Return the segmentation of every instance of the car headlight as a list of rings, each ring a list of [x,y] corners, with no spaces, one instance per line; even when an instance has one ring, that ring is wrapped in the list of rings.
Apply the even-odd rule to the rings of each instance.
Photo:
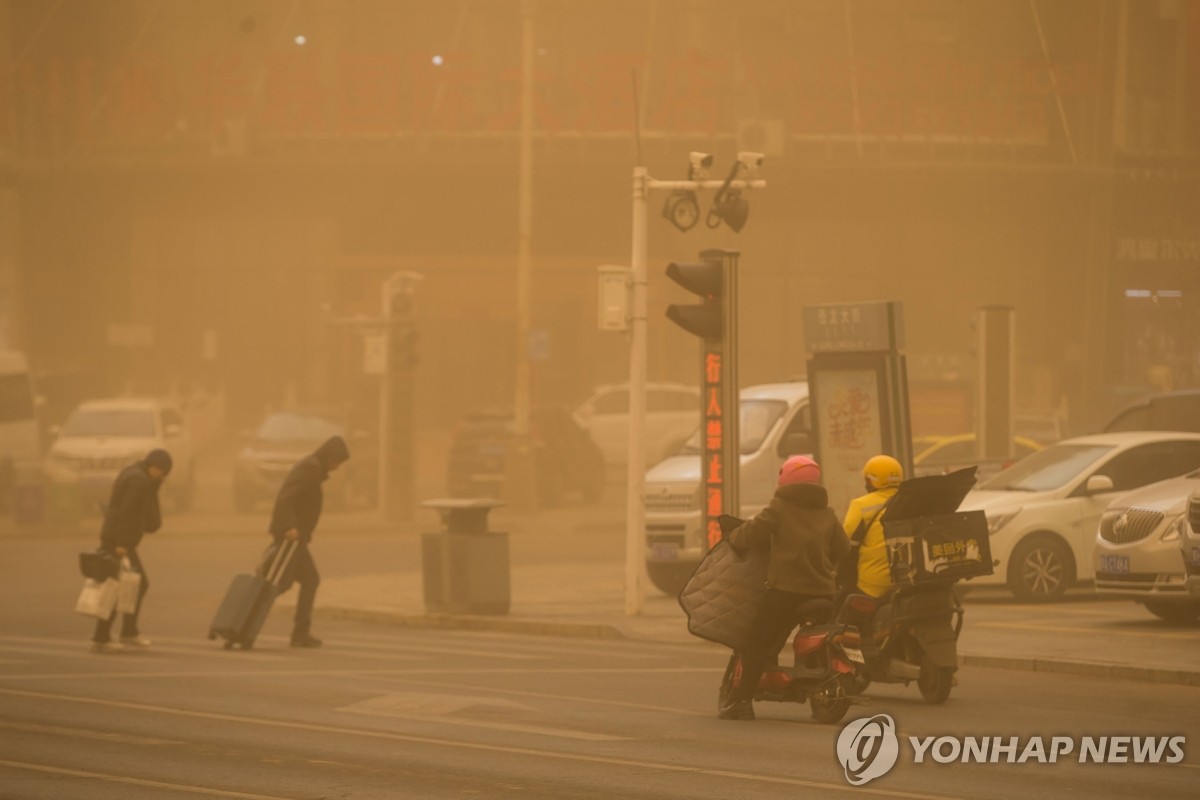
[[[1170,542],[1179,541],[1186,532],[1185,527],[1188,523],[1186,512],[1179,515],[1169,523],[1161,538],[1161,542]]]
[[[989,535],[994,535],[1021,512],[1022,508],[1019,507],[1014,509],[1008,509],[1001,512],[986,514]]]

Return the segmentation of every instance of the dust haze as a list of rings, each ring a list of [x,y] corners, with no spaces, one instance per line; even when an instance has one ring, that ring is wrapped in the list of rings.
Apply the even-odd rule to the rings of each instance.
[[[452,439],[481,408],[509,415],[525,373],[531,406],[575,409],[600,386],[628,380],[628,339],[596,327],[597,266],[630,263],[630,169],[641,161],[657,179],[686,178],[689,150],[714,153],[719,177],[741,149],[765,153],[766,189],[747,192],[750,215],[743,231],[703,224],[712,193],[701,194],[701,225],[682,233],[659,215],[664,193],[650,198],[647,368],[652,381],[697,385],[697,341],[664,319],[665,306],[689,299],[664,276],[665,265],[713,246],[740,249],[741,384],[802,378],[808,358],[800,319],[804,305],[898,299],[905,307],[913,434],[970,433],[976,423],[976,312],[987,305],[1015,308],[1015,415],[1045,440],[1096,430],[1114,411],[1146,393],[1195,385],[1200,364],[1195,327],[1200,203],[1197,180],[1200,17],[1188,3],[771,1],[639,0],[391,2],[312,0],[0,2],[0,346],[27,354],[46,443],[79,402],[118,395],[159,396],[178,404],[191,427],[202,484],[199,506],[227,509],[232,458],[269,413],[286,409],[329,410],[365,442],[379,439],[380,379],[369,357],[385,281],[399,271],[421,275],[411,294],[412,359],[403,368],[413,501],[451,495]],[[528,316],[519,303],[522,56],[528,49],[533,76]],[[553,501],[621,504],[623,466],[610,462],[601,498],[565,491]],[[522,40],[524,13],[532,15],[534,41]]]

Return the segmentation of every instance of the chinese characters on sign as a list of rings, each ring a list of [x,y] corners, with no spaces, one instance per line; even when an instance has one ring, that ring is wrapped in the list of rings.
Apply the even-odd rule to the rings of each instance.
[[[703,418],[703,450],[704,478],[706,498],[704,520],[707,545],[710,550],[721,540],[722,535],[718,519],[724,508],[724,479],[722,469],[722,453],[724,445],[724,426],[721,402],[723,372],[722,355],[717,352],[707,351],[704,356],[704,378],[705,408]]]
[[[803,312],[804,335],[807,349],[812,353],[847,352],[881,352],[899,349],[903,344],[902,311],[899,303],[880,302],[846,304],[806,307]]]
[[[819,440],[821,444],[821,461],[832,508],[844,508],[860,490],[862,465],[872,456],[882,451],[883,441],[882,422],[877,371],[869,369],[820,372],[816,376],[819,404],[816,409]]]
[[[1118,261],[1131,262],[1185,262],[1196,263],[1200,262],[1200,240],[1194,239],[1139,237],[1123,237],[1116,239],[1114,256]]]

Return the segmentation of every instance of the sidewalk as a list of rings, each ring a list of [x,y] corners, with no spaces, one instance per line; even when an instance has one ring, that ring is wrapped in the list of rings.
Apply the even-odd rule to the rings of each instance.
[[[628,617],[624,612],[623,563],[609,562],[514,566],[511,571],[512,605],[507,616],[431,615],[424,611],[422,577],[418,572],[375,574],[346,579],[324,578],[318,598],[318,617],[367,620],[398,626],[487,630],[546,635],[650,641],[718,647],[689,635],[685,617],[675,598],[666,596],[648,586],[642,615]],[[960,641],[960,657],[963,665],[1129,679],[1200,687],[1200,660],[1196,657],[1200,626],[1172,626],[1157,620],[1136,603],[1121,601],[1095,601],[1080,593],[1083,601],[1041,606],[1011,604],[1002,597],[968,597],[965,603],[965,622]],[[295,602],[293,593],[281,603]]]

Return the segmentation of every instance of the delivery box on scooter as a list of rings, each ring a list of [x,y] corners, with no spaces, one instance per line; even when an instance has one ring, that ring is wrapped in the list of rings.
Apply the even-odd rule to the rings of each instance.
[[[935,581],[950,581],[992,574],[993,570],[985,514],[981,511],[971,511],[885,523],[885,534],[893,582],[898,585],[909,585]]]
[[[948,474],[916,478],[902,483],[884,515],[883,524],[893,582],[898,585],[912,585],[955,580],[992,574],[993,568],[986,518],[982,511],[958,512],[957,508],[975,483],[975,467]]]

